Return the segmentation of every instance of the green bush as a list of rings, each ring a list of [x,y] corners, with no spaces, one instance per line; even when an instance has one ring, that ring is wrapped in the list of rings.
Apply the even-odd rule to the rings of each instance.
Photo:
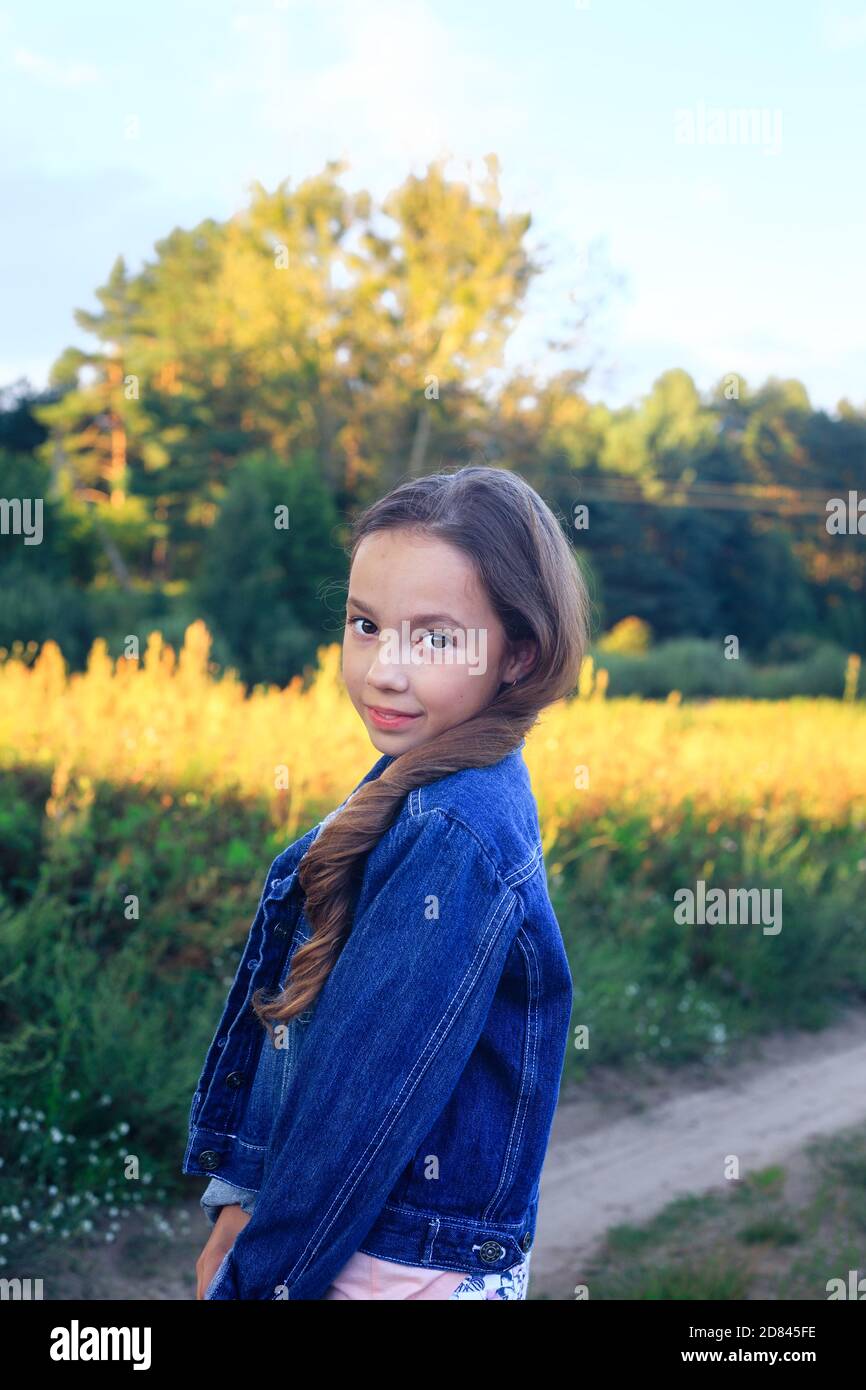
[[[153,1183],[177,1194],[184,1190],[180,1170],[190,1099],[259,898],[267,867],[279,849],[264,808],[226,800],[212,806],[195,794],[150,797],[99,785],[92,805],[64,818],[61,827],[42,820],[45,780],[22,768],[6,775],[0,827],[0,1054],[4,1205],[0,1212],[1,1260],[5,1262],[36,1231],[67,1237],[144,1198]],[[22,863],[15,860],[16,843],[29,858],[31,873],[26,896],[21,895]],[[10,818],[18,815],[18,829],[10,834]],[[136,918],[129,896],[139,899]]]
[[[707,698],[750,698],[785,699],[800,695],[842,698],[848,653],[832,643],[804,643],[802,658],[778,665],[756,666],[743,653],[736,659],[726,659],[720,642],[689,638],[677,638],[660,644],[643,655],[599,648],[591,649],[596,665],[609,671],[608,694],[614,697],[637,695],[645,698],[664,699],[673,690],[679,691],[684,699]]]

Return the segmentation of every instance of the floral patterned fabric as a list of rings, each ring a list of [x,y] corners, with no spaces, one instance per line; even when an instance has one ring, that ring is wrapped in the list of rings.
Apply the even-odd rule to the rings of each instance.
[[[494,1273],[470,1275],[450,1295],[450,1299],[481,1300],[515,1300],[526,1299],[529,1274],[529,1265],[531,1257],[528,1253],[522,1262],[508,1270]]]

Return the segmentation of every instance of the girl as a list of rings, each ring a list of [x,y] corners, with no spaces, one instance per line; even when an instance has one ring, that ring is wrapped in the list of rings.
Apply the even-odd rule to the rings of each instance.
[[[572,1005],[572,979],[547,889],[536,805],[521,750],[542,709],[574,691],[588,637],[588,597],[573,552],[555,516],[526,481],[502,468],[471,466],[405,482],[361,514],[353,529],[343,657],[345,688],[381,757],[343,804],[273,861],[238,970],[193,1097],[183,1171],[213,1178],[201,1201],[214,1229],[197,1263],[199,1299],[382,1299],[525,1298],[541,1172],[559,1091]]]

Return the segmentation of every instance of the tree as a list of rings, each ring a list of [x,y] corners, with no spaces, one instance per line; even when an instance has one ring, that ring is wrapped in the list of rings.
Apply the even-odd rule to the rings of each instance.
[[[477,200],[463,183],[447,181],[437,163],[393,192],[379,210],[366,192],[348,193],[336,180],[346,165],[336,160],[292,191],[287,180],[270,193],[255,183],[248,206],[222,225],[210,219],[190,230],[177,229],[156,244],[156,258],[130,277],[120,257],[98,295],[103,313],[76,312],[76,321],[102,341],[94,353],[68,348],[55,365],[54,376],[66,389],[62,402],[44,412],[44,421],[61,440],[75,491],[94,505],[120,509],[134,495],[153,548],[152,569],[156,578],[187,577],[195,571],[199,548],[240,455],[265,447],[283,457],[313,449],[339,511],[347,510],[407,471],[421,471],[441,440],[451,442],[462,410],[476,411],[476,394],[483,372],[498,363],[535,267],[522,244],[530,215],[501,216],[494,156]]]
[[[208,534],[196,595],[215,632],[214,656],[237,668],[246,682],[286,682],[314,658],[318,644],[334,640],[332,615],[327,606],[327,586],[345,577],[345,558],[339,549],[338,518],[313,456],[303,453],[290,463],[266,451],[258,451],[238,461],[214,525]]]

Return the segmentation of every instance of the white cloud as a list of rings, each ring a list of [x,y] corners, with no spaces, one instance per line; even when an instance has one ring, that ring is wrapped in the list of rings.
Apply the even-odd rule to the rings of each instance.
[[[241,91],[258,104],[260,121],[283,141],[300,141],[332,152],[343,150],[354,165],[368,157],[412,164],[452,152],[461,156],[500,149],[510,133],[524,127],[528,113],[515,99],[515,75],[503,71],[484,49],[464,47],[426,0],[371,0],[361,6],[342,0],[317,10],[317,19],[333,30],[328,59],[316,69],[302,68],[294,32],[301,22],[283,8],[248,16],[234,26],[245,46],[236,70],[215,77],[215,89],[235,100]]]

